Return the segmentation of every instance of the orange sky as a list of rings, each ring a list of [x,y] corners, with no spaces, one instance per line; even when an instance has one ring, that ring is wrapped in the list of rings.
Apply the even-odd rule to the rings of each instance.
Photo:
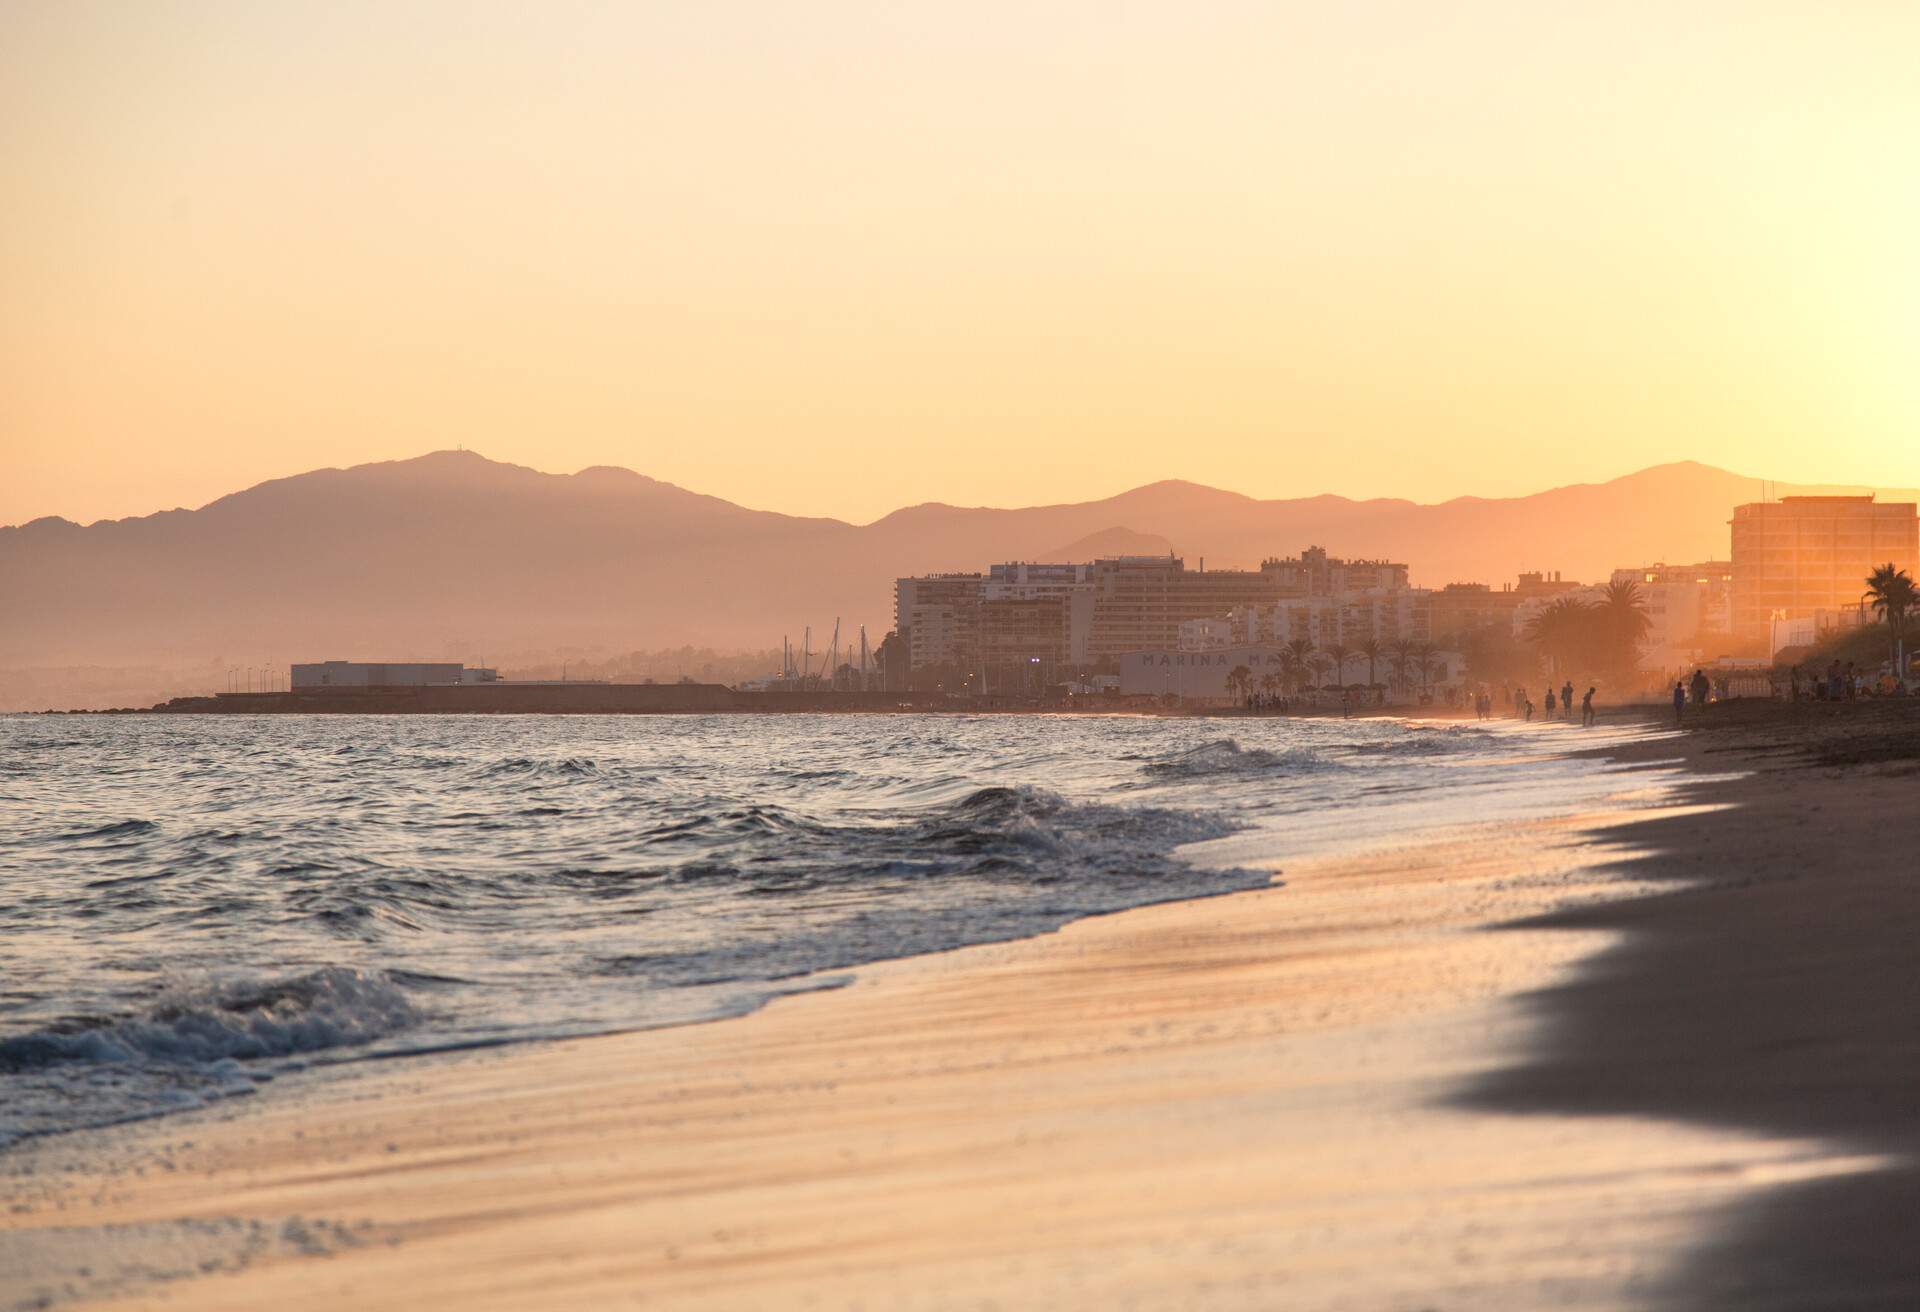
[[[1091,497],[1167,476],[1267,495],[1520,493],[1685,456],[1784,480],[1920,484],[1919,4],[1730,3],[755,5],[105,4],[26,1],[0,12],[0,524],[53,512],[84,520],[198,503],[266,477],[455,445],[554,471],[612,462],[755,506],[864,519],[921,499],[1007,504]]]

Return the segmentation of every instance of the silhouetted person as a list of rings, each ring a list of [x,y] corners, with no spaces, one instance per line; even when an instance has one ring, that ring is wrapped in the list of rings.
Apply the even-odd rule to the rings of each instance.
[[[1692,686],[1692,698],[1696,706],[1704,706],[1707,702],[1710,691],[1710,682],[1702,670],[1697,669],[1691,682]]]
[[[1583,727],[1590,727],[1594,724],[1596,716],[1593,701],[1596,691],[1595,687],[1590,687],[1583,696],[1581,704],[1582,720]]]
[[[1687,692],[1686,685],[1682,682],[1676,680],[1672,698],[1676,720],[1676,728],[1682,724],[1687,700]]]
[[[1566,680],[1561,689],[1561,704],[1567,719],[1572,720],[1574,705],[1574,688],[1570,680]]]
[[[1556,694],[1550,685],[1545,694],[1545,718],[1551,720],[1554,716],[1556,708]]]

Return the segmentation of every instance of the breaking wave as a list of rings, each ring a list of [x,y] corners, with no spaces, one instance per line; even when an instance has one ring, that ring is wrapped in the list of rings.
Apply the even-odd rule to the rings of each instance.
[[[1353,743],[1343,750],[1351,756],[1382,756],[1400,758],[1447,755],[1482,750],[1491,738],[1487,731],[1460,725],[1441,727],[1410,726],[1391,738]]]
[[[419,1020],[419,1012],[385,974],[342,968],[328,968],[282,981],[236,988],[165,1002],[144,1016],[95,1025],[72,1023],[0,1040],[0,1072],[13,1074],[67,1061],[134,1064],[150,1062],[195,1063],[287,1056],[367,1043],[405,1028]]]
[[[1199,778],[1228,774],[1301,774],[1336,768],[1325,756],[1304,748],[1293,748],[1277,751],[1244,748],[1233,739],[1219,739],[1173,755],[1147,761],[1143,768],[1149,775],[1165,778]]]
[[[0,1115],[0,1144],[28,1135],[80,1126],[108,1124],[247,1092],[276,1072],[257,1066],[272,1059],[306,1058],[327,1050],[361,1048],[416,1025],[422,1016],[393,977],[381,972],[331,967],[294,977],[187,992],[165,999],[142,1015],[118,1019],[77,1018],[0,1040],[0,1075],[8,1077],[6,1108]]]

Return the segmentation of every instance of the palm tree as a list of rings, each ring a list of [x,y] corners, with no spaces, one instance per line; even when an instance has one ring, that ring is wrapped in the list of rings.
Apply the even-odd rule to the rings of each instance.
[[[1570,669],[1577,654],[1587,647],[1591,633],[1594,608],[1578,598],[1563,596],[1553,600],[1530,617],[1525,625],[1524,636],[1539,652],[1551,660],[1554,674]]]
[[[1888,624],[1892,639],[1892,654],[1895,676],[1904,683],[1906,673],[1903,667],[1903,635],[1907,616],[1920,600],[1916,595],[1916,581],[1907,573],[1890,562],[1875,569],[1866,581],[1868,587],[1863,595],[1871,600],[1873,610]]]
[[[1613,581],[1606,585],[1596,607],[1618,633],[1636,643],[1644,637],[1651,627],[1646,601],[1638,582],[1631,579]]]
[[[1244,664],[1234,666],[1227,675],[1227,686],[1238,691],[1244,705],[1250,694],[1253,682],[1252,670]]]
[[[1395,680],[1400,685],[1402,692],[1406,688],[1408,671],[1413,661],[1417,645],[1413,639],[1400,639],[1391,644],[1391,667]]]
[[[1422,641],[1414,646],[1412,654],[1414,666],[1421,678],[1423,691],[1427,690],[1429,670],[1436,650],[1431,643]]]
[[[1304,637],[1296,637],[1287,642],[1282,651],[1283,667],[1288,669],[1297,685],[1302,673],[1306,670],[1309,657],[1313,649],[1311,641]]]
[[[1636,581],[1628,579],[1608,583],[1591,613],[1600,631],[1595,635],[1604,647],[1602,665],[1618,674],[1630,677],[1639,665],[1638,648],[1652,626],[1642,590]]]
[[[1315,652],[1308,657],[1306,664],[1313,672],[1324,687],[1326,673],[1332,668],[1332,660],[1322,652]]]
[[[1358,654],[1368,661],[1368,684],[1370,689],[1376,682],[1377,664],[1383,653],[1383,647],[1377,638],[1369,637],[1359,644]]]
[[[1344,685],[1345,681],[1345,667],[1353,653],[1351,648],[1337,640],[1326,645],[1325,650],[1334,663],[1336,675],[1336,681]]]
[[[1306,671],[1303,659],[1291,650],[1283,649],[1279,654],[1278,658],[1283,676],[1290,690],[1297,692],[1303,684]]]
[[[1270,671],[1261,677],[1260,684],[1261,690],[1271,696],[1281,691],[1285,682],[1285,676],[1277,671]]]

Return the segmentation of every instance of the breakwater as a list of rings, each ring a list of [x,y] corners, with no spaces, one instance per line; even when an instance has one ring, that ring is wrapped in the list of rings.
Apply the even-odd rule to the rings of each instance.
[[[905,709],[932,709],[946,704],[945,696],[935,693],[830,691],[746,691],[708,683],[646,684],[528,684],[496,683],[353,689],[336,688],[254,693],[234,693],[176,698],[151,708],[161,714],[628,714],[754,712],[891,711]]]

